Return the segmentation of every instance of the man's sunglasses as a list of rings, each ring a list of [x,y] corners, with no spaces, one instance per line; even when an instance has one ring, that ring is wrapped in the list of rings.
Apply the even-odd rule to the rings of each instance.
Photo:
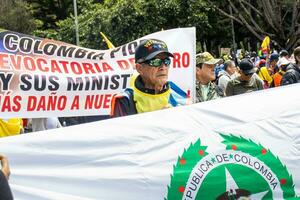
[[[245,76],[251,76],[255,73],[245,73],[243,72]]]
[[[163,64],[167,66],[169,66],[171,64],[171,59],[169,57],[164,59],[156,58],[149,60],[144,61],[144,63],[145,63],[153,67],[161,67],[162,65]]]

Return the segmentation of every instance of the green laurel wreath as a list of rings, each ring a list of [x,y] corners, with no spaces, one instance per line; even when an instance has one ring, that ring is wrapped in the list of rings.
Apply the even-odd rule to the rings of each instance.
[[[192,142],[187,150],[185,149],[181,157],[178,157],[177,163],[176,166],[173,166],[173,173],[171,176],[171,182],[169,187],[168,185],[168,191],[167,198],[164,199],[166,200],[180,200],[182,199],[183,193],[182,189],[184,189],[188,180],[189,176],[192,171],[193,167],[205,156],[209,154],[205,151],[207,147],[205,146],[201,146],[201,143],[199,138],[196,143],[192,144]]]
[[[242,137],[238,137],[231,134],[230,135],[226,135],[221,133],[218,133],[223,137],[224,141],[223,142],[226,146],[227,151],[228,150],[232,150],[234,146],[238,152],[239,151],[249,154],[254,157],[255,157],[267,165],[276,175],[280,182],[280,186],[283,192],[283,196],[285,200],[286,199],[296,198],[295,191],[294,189],[295,185],[294,186],[292,175],[290,175],[285,165],[282,164],[278,157],[273,154],[269,149],[265,149],[261,144],[257,144],[255,143],[250,139],[248,140]]]
[[[237,137],[231,134],[227,135],[220,133],[224,140],[223,142],[226,146],[226,150],[234,150],[243,152],[249,154],[254,157],[265,163],[276,175],[280,182],[280,186],[283,192],[284,199],[298,199],[295,193],[293,179],[291,175],[288,172],[287,168],[281,162],[278,157],[274,156],[272,152],[264,148],[261,144],[257,144],[250,140],[245,139],[241,137]],[[204,157],[209,154],[205,151],[208,146],[201,146],[200,140],[199,138],[195,144],[191,143],[188,149],[185,149],[181,157],[178,157],[177,164],[173,166],[173,173],[171,176],[171,180],[170,184],[168,188],[167,198],[163,198],[166,200],[181,200],[184,192],[185,187],[194,166]]]

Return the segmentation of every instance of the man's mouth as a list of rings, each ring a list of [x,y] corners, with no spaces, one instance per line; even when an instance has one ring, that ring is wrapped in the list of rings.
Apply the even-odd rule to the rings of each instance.
[[[165,74],[161,74],[157,75],[157,77],[164,77],[168,75]]]

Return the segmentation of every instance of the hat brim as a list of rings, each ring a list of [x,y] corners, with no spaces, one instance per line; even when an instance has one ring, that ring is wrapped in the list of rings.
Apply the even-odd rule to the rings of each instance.
[[[217,64],[217,63],[221,62],[221,59],[211,59],[211,60],[203,62],[204,64],[213,65]]]
[[[174,57],[175,56],[171,53],[167,51],[163,50],[159,51],[156,51],[148,55],[144,60],[144,61],[149,60],[150,60],[159,54],[164,53],[168,56],[170,57]]]
[[[253,69],[247,70],[243,70],[241,71],[245,74],[252,74],[256,72],[256,70],[254,67]]]

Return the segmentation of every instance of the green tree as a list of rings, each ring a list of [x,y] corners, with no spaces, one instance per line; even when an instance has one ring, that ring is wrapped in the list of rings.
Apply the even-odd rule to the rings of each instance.
[[[44,30],[45,29],[50,29],[57,28],[56,23],[57,21],[66,19],[73,11],[73,0],[25,0],[31,5],[33,14],[35,18],[39,20],[41,22],[40,27],[40,29]]]
[[[0,18],[0,28],[18,32],[28,34],[32,34],[32,32],[36,29],[37,23],[33,17],[30,8],[29,4],[26,3],[21,0],[1,0],[0,13],[1,13]]]
[[[227,6],[223,7],[218,4],[218,1],[209,1],[220,13],[229,18],[233,19],[237,23],[245,28],[254,36],[261,42],[266,35],[270,36],[274,43],[278,44],[280,48],[291,49],[300,44],[300,0],[275,1],[273,0],[226,0]],[[231,15],[229,11],[229,6],[232,8],[233,12]]]
[[[81,46],[92,48],[106,48],[105,42],[103,43],[99,33],[101,31],[107,35],[116,46],[118,46],[148,34],[165,29],[195,26],[197,31],[197,37],[199,44],[205,41],[208,45],[209,49],[217,48],[216,43],[227,45],[230,39],[226,26],[230,25],[230,20],[226,18],[221,26],[217,11],[210,7],[210,4],[203,0],[113,0],[106,0],[100,3],[90,0],[83,3],[79,1],[80,9],[80,13],[78,17],[79,21],[79,26],[80,42]],[[69,18],[57,22],[58,30],[51,29],[44,31],[44,35],[39,32],[40,36],[44,36],[75,44],[75,35],[74,18],[72,14]]]

